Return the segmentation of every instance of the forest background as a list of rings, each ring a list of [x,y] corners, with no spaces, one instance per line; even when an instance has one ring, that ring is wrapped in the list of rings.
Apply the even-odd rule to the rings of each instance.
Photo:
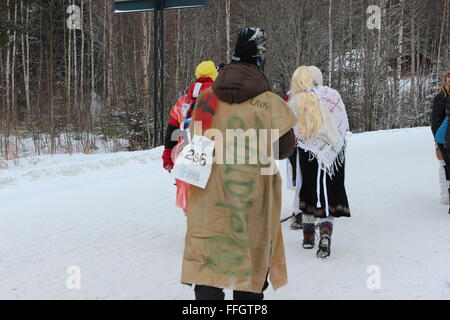
[[[325,83],[340,92],[346,105],[352,132],[360,132],[429,125],[432,100],[437,93],[445,72],[450,69],[450,0],[290,0],[268,1],[244,0],[209,0],[209,5],[203,8],[166,11],[165,17],[165,117],[176,101],[194,80],[195,65],[204,60],[212,60],[217,64],[230,61],[238,29],[245,26],[263,27],[268,34],[269,44],[266,72],[274,92],[283,97],[288,90],[293,72],[299,65],[316,65],[323,71]],[[114,1],[70,0],[0,0],[0,161],[32,155],[63,153],[138,150],[152,148],[154,119],[153,92],[153,12],[114,15]]]

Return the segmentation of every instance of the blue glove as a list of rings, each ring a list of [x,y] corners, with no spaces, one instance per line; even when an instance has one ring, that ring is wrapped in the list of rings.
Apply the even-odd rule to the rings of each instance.
[[[187,130],[189,128],[192,118],[190,118],[183,121],[183,126],[184,130]]]

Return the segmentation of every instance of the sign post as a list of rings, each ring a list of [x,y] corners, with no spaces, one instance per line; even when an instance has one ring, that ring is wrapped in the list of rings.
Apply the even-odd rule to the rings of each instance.
[[[208,0],[115,0],[115,14],[134,13],[148,11],[154,11],[154,72],[153,123],[153,148],[164,143],[165,112],[164,111],[164,22],[164,10],[204,7],[208,5]]]
[[[153,101],[154,109],[154,119],[153,124],[154,128],[153,139],[153,147],[156,147],[164,143],[164,134],[165,136],[164,127],[165,112],[164,103],[164,78],[165,74],[164,69],[164,0],[155,0],[154,21],[154,36],[153,40],[154,50],[154,97]],[[160,110],[159,121],[158,120],[158,110]]]

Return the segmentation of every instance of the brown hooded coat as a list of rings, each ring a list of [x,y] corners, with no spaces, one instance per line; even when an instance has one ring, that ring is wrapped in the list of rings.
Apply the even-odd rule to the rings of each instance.
[[[287,284],[287,274],[284,247],[280,221],[281,205],[281,178],[277,169],[273,175],[261,175],[261,169],[265,167],[260,159],[257,165],[243,164],[213,164],[212,171],[206,190],[191,186],[189,197],[189,207],[182,273],[182,283],[203,285],[227,289],[261,293],[268,272],[272,286],[277,289]],[[297,120],[292,112],[283,100],[269,90],[269,84],[263,73],[253,65],[242,63],[236,63],[225,67],[211,89],[205,90],[197,102],[193,115],[191,130],[195,132],[195,121],[203,121],[203,134],[207,135],[204,129],[213,128],[219,130],[226,137],[225,129],[269,129],[269,137],[263,141],[271,151],[270,129],[279,130],[279,137],[291,136],[291,131]],[[284,156],[289,156],[294,148],[294,140],[289,137],[288,150]],[[281,138],[280,149],[287,149],[282,144]],[[236,146],[234,139],[231,146]]]

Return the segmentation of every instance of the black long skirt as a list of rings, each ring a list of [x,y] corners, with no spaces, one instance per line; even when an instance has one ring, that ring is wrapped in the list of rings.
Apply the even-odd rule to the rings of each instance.
[[[317,160],[310,157],[310,153],[300,148],[296,148],[299,153],[299,159],[302,176],[302,185],[300,193],[300,209],[306,214],[313,215],[317,218],[336,217],[350,217],[350,212],[348,200],[345,187],[345,159],[342,164],[342,165],[338,167],[331,179],[327,174],[326,180],[326,184],[328,199],[328,209],[329,215],[327,217],[325,197],[323,182],[323,175],[326,174],[322,169],[320,173],[320,199],[321,207],[317,209],[317,186],[318,164]]]

